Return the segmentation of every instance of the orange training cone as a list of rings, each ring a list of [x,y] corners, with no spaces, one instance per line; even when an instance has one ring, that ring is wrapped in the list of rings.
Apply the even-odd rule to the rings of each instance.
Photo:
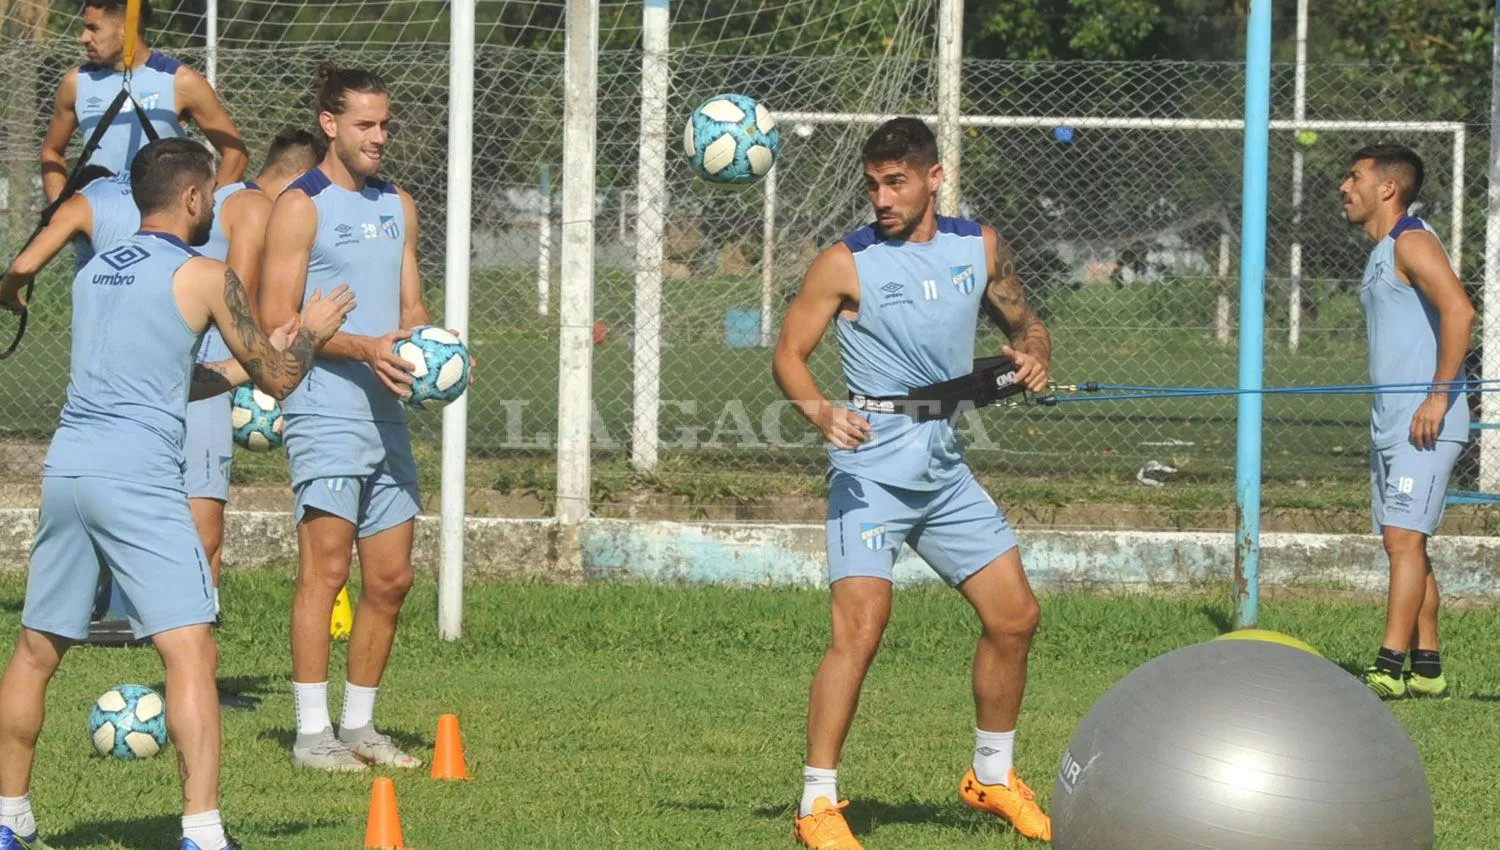
[[[443,714],[439,720],[435,750],[431,772],[432,778],[442,780],[466,780],[470,779],[465,762],[459,729],[458,718],[453,714]]]
[[[378,777],[373,784],[364,847],[379,850],[404,850],[405,846],[396,801],[394,785],[390,777]]]

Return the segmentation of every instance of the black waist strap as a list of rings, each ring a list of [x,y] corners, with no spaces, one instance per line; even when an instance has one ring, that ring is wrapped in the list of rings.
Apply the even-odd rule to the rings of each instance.
[[[1015,380],[1016,366],[1007,356],[976,359],[971,374],[911,390],[906,396],[875,397],[851,393],[850,400],[854,408],[865,412],[901,413],[923,422],[950,418],[961,410],[965,403],[974,408],[995,404],[1011,396],[1024,392],[1025,387]]]

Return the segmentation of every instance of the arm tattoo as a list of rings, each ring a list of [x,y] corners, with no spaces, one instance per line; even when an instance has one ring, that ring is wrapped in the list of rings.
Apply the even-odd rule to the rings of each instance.
[[[243,284],[232,269],[226,269],[224,294],[226,305],[232,317],[233,329],[250,357],[242,363],[254,382],[259,385],[269,384],[284,385],[289,389],[299,383],[311,364],[315,350],[315,337],[311,331],[303,329],[285,350],[278,352],[271,344],[269,338],[260,328],[250,308],[248,296]]]
[[[1040,318],[1027,302],[1015,271],[1013,258],[1008,256],[1001,264],[996,277],[987,287],[986,305],[993,321],[1005,331],[1016,348],[1050,363],[1051,343],[1050,335]]]
[[[224,371],[215,364],[200,363],[195,365],[191,380],[192,386],[190,395],[194,398],[201,398],[210,397],[230,391],[233,387]]]

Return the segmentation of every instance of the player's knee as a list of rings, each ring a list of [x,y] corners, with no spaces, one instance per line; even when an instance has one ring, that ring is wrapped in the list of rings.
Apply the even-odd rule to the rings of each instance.
[[[835,649],[857,659],[861,659],[866,663],[873,659],[879,648],[886,622],[884,617],[870,615],[855,619],[848,627],[837,631],[834,637],[834,645]]]
[[[1419,555],[1425,550],[1427,536],[1417,531],[1387,526],[1383,531],[1382,536],[1385,551],[1389,556],[1396,557]]]
[[[389,605],[401,605],[414,583],[414,571],[409,564],[399,569],[382,572],[378,574],[367,572],[364,576],[362,592],[365,599]]]
[[[65,639],[29,629],[22,629],[10,663],[23,665],[23,669],[33,675],[49,679],[58,667],[69,644]]]
[[[1025,602],[1010,606],[998,616],[992,618],[983,624],[985,636],[990,639],[1005,642],[1029,642],[1039,626],[1041,615],[1040,606],[1034,597],[1028,597]]]
[[[313,563],[306,565],[299,575],[299,583],[307,588],[323,592],[331,597],[336,596],[347,584],[350,574],[350,564],[347,558],[330,557],[315,559]]]

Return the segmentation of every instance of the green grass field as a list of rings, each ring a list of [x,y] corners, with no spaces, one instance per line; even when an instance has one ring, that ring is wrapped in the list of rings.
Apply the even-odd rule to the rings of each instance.
[[[799,788],[806,689],[828,635],[825,593],[801,590],[676,588],[629,586],[474,585],[468,589],[463,641],[441,644],[434,633],[435,586],[424,579],[409,601],[376,719],[398,740],[428,758],[439,714],[459,714],[473,782],[438,784],[422,773],[395,775],[406,840],[413,848],[790,848],[790,815]],[[882,653],[869,679],[841,772],[841,792],[852,799],[851,820],[869,849],[1034,846],[958,803],[955,786],[971,755],[973,719],[967,672],[976,627],[962,599],[942,589],[919,589],[900,592]],[[225,590],[228,623],[220,634],[223,677],[266,700],[260,712],[225,714],[224,808],[231,828],[246,847],[319,850],[361,847],[370,778],[296,773],[287,760],[292,721],[286,638],[291,579],[282,573],[230,573]],[[159,685],[162,671],[152,651],[88,648],[71,653],[53,684],[32,799],[54,848],[132,850],[175,847],[177,800],[175,758],[115,764],[93,757],[84,728],[88,704],[111,685],[130,681]],[[1059,757],[1073,729],[1099,695],[1131,669],[1165,651],[1215,636],[1229,618],[1228,600],[1206,592],[1172,598],[1047,596],[1020,728],[1019,766],[1046,802]],[[1451,703],[1393,705],[1425,760],[1435,805],[1439,849],[1493,848],[1500,803],[1492,788],[1500,765],[1500,673],[1488,662],[1500,638],[1500,610],[1445,612],[1445,661],[1459,694]],[[1364,663],[1384,620],[1379,602],[1265,600],[1263,625],[1299,635],[1342,664]],[[19,577],[0,577],[0,631],[16,628],[23,590]],[[342,649],[335,649],[333,680],[342,677]]]

